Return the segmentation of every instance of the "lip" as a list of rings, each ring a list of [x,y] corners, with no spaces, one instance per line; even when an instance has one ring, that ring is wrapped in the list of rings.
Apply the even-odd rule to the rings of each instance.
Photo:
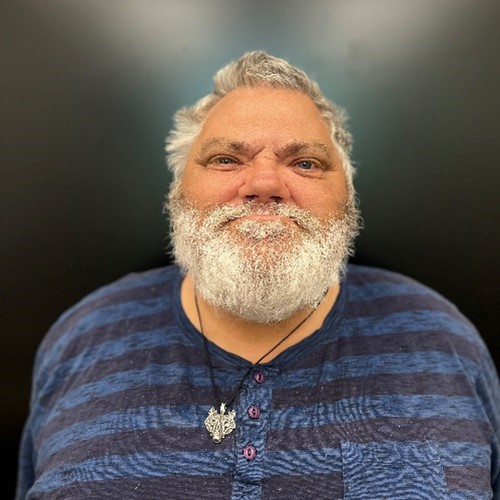
[[[282,216],[273,214],[249,214],[238,219],[241,220],[254,220],[267,221],[272,220],[270,221],[279,220],[289,220],[289,218],[287,217]]]

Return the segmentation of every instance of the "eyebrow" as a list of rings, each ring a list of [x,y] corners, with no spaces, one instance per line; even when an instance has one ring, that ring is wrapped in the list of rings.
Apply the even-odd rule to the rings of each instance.
[[[215,148],[219,148],[235,153],[242,153],[246,152],[249,148],[245,143],[238,141],[232,141],[220,138],[214,137],[216,138],[211,138],[204,142],[200,149],[200,153],[203,155]]]
[[[326,144],[318,141],[310,141],[304,142],[294,141],[278,149],[277,153],[279,157],[284,157],[293,156],[307,152],[318,153],[324,155],[327,159],[331,159],[332,155],[331,150]],[[214,148],[220,148],[230,152],[243,154],[250,150],[250,146],[241,141],[233,141],[221,138],[213,137],[204,142],[200,149],[202,156]]]
[[[318,153],[324,155],[327,159],[331,159],[331,149],[326,144],[316,141],[310,141],[306,142],[293,142],[285,146],[279,150],[280,156],[294,156],[306,152]]]

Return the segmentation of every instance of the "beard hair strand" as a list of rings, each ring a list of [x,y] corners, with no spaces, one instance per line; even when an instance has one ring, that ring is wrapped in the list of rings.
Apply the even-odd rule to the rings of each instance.
[[[330,286],[340,282],[358,230],[359,215],[354,200],[347,204],[339,217],[325,221],[312,215],[306,210],[281,204],[259,205],[253,203],[237,206],[226,205],[215,208],[207,213],[197,209],[184,199],[183,195],[175,194],[169,198],[171,233],[175,259],[185,272],[191,272],[196,292],[212,306],[252,322],[271,324],[283,321],[305,308],[317,306]],[[250,214],[274,214],[281,218],[268,220],[240,219]]]

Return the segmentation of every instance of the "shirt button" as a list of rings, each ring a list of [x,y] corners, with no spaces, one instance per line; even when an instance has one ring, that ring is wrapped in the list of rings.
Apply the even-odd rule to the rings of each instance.
[[[256,456],[257,452],[254,446],[250,444],[246,446],[245,446],[243,450],[243,456],[249,461],[254,460]]]
[[[253,375],[254,379],[257,383],[261,384],[265,382],[265,376],[263,372],[259,370],[256,370]]]
[[[257,419],[259,418],[261,414],[261,409],[257,406],[253,405],[249,407],[248,406],[247,412],[248,416],[253,419]]]

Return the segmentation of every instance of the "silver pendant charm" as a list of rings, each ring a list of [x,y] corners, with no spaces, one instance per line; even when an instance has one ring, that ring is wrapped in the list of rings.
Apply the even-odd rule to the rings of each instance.
[[[226,405],[221,402],[220,409],[220,414],[213,406],[209,411],[208,416],[204,422],[206,428],[215,443],[219,443],[236,428],[236,420],[235,422],[236,413],[233,409],[226,414]]]

